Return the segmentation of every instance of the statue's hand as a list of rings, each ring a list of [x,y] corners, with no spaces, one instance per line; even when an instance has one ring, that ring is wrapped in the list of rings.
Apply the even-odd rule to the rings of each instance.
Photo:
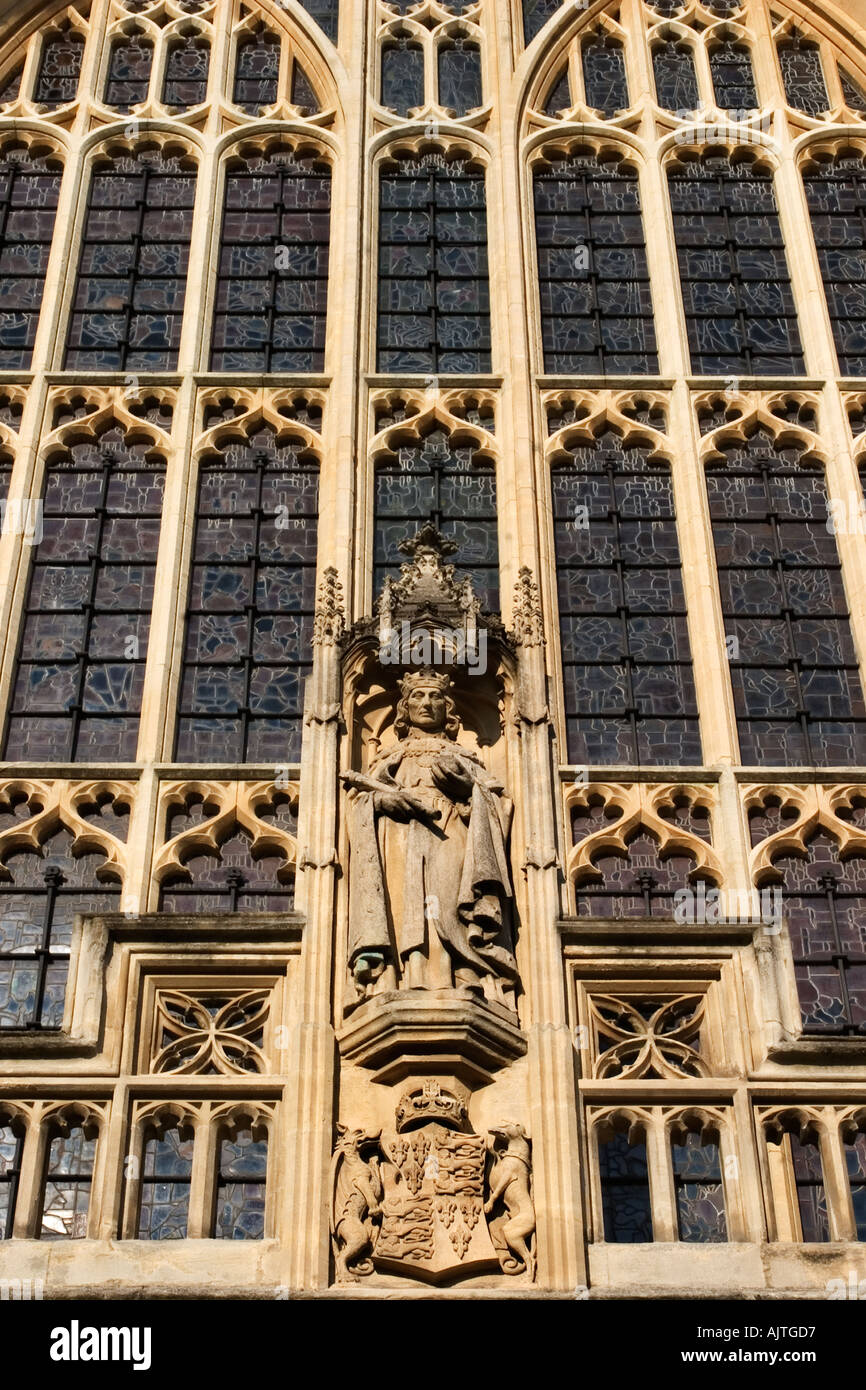
[[[471,796],[473,780],[453,754],[444,753],[432,764],[431,773],[437,787],[455,800],[466,800]]]
[[[394,791],[385,791],[377,792],[375,796],[376,809],[381,814],[388,815],[399,820],[408,820],[428,817],[432,817],[434,813],[425,807],[413,797],[395,788]]]

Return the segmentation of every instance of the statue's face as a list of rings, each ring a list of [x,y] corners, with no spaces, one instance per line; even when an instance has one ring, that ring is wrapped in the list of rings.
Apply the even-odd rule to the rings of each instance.
[[[412,725],[427,731],[438,731],[444,727],[447,713],[446,696],[433,684],[414,687],[406,697],[406,706],[409,719]]]

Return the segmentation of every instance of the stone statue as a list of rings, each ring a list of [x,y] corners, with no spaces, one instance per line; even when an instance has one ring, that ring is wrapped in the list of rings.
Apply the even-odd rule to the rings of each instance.
[[[378,1233],[383,1188],[379,1170],[379,1135],[337,1124],[338,1138],[332,1162],[332,1191],[333,1197],[331,1229],[338,1283],[351,1283],[373,1272],[372,1254]]]
[[[530,1186],[531,1164],[530,1145],[521,1124],[507,1123],[489,1132],[488,1149],[493,1160],[489,1180],[489,1197],[483,1209],[489,1219],[489,1231],[504,1273],[519,1274],[525,1270],[534,1282],[536,1268],[534,1241],[536,1225],[535,1211]]]
[[[348,962],[360,1000],[393,990],[470,990],[488,1000],[512,1007],[517,973],[512,940],[512,892],[506,847],[513,807],[502,787],[474,754],[455,743],[460,726],[447,673],[424,667],[404,677],[395,723],[398,742],[376,758],[367,775],[348,773],[342,778],[351,790],[350,827],[352,858]]]

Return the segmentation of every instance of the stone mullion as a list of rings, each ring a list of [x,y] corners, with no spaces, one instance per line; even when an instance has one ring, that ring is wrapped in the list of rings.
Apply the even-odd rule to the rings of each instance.
[[[731,1123],[723,1135],[724,1152],[732,1154],[736,1161],[736,1177],[725,1180],[735,1185],[738,1198],[738,1235],[733,1235],[729,1227],[729,1239],[760,1242],[767,1241],[767,1226],[762,1198],[762,1187],[760,1165],[756,1151],[753,1108],[746,1084],[740,1084],[734,1092]]]
[[[824,1124],[820,1137],[820,1148],[830,1224],[830,1240],[852,1242],[857,1240],[853,1206],[839,1126],[839,1113],[831,1106],[826,1106],[823,1113]]]
[[[675,1191],[672,1167],[669,1130],[666,1113],[654,1107],[650,1112],[651,1118],[647,1128],[647,1149],[650,1183],[650,1192],[654,1242],[675,1242],[678,1238]]]
[[[212,1236],[216,1185],[216,1165],[219,1154],[219,1142],[218,1127],[213,1118],[213,1102],[205,1101],[198,1106],[193,1126],[195,1136],[190,1186],[187,1233],[188,1239],[203,1239]]]
[[[97,91],[97,79],[101,68],[103,47],[107,42],[110,8],[110,0],[92,0],[90,12],[86,19],[88,30],[87,40],[84,51],[78,89],[78,108],[72,126],[73,139],[77,141],[85,136],[90,125],[91,92],[95,98]]]
[[[36,1101],[29,1115],[22,1155],[12,1236],[25,1239],[37,1237],[44,1185],[45,1165],[50,1143],[50,1128],[45,1119],[46,1102]]]

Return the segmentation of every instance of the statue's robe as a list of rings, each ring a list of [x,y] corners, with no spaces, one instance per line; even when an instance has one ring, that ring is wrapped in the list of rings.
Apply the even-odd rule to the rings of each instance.
[[[439,815],[435,820],[416,819],[404,822],[379,812],[377,792],[360,791],[353,796],[351,833],[352,865],[348,961],[352,969],[359,956],[380,955],[395,965],[403,987],[445,988],[469,981],[499,980],[508,990],[518,976],[513,951],[512,894],[506,848],[512,808],[501,787],[474,755],[443,736],[414,733],[380,756],[368,770],[371,777],[403,789]],[[436,784],[432,770],[443,756],[455,760],[472,785],[468,801],[455,801]]]

